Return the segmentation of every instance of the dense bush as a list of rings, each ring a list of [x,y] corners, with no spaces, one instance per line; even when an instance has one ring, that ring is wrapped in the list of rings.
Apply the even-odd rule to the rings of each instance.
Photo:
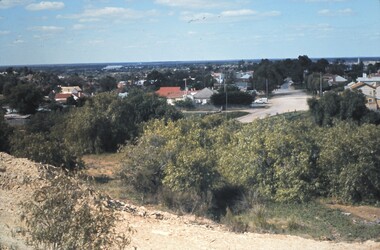
[[[127,98],[118,98],[116,94],[105,93],[99,94],[93,98],[89,99],[83,107],[74,109],[68,114],[64,123],[64,138],[76,152],[83,153],[92,153],[115,152],[119,145],[123,144],[128,140],[135,138],[138,134],[140,124],[154,118],[177,119],[181,117],[180,113],[153,94],[147,94],[140,91],[134,91],[129,94]]]
[[[60,138],[55,138],[51,136],[47,133],[34,133],[28,134],[23,131],[19,131],[13,134],[11,141],[11,154],[17,157],[25,157],[29,159],[34,161],[52,165],[70,170],[77,170],[82,168],[83,164],[75,152],[69,149]]]
[[[380,149],[379,145],[380,141],[380,127],[378,126],[367,124],[360,126],[341,122],[332,128],[324,132],[319,142],[321,151],[319,155],[318,164],[322,169],[323,174],[327,180],[324,186],[328,194],[341,200],[350,202],[365,201],[378,201],[380,198]]]
[[[233,91],[231,92],[227,92],[227,104],[230,105],[249,105],[251,104],[253,100],[253,96],[250,94],[245,92],[239,91]],[[226,105],[226,93],[224,92],[219,92],[221,93],[216,93],[211,96],[211,103],[216,106]]]
[[[316,123],[321,126],[329,126],[333,125],[334,120],[345,120],[354,121],[358,123],[364,123],[366,122],[376,124],[380,124],[380,115],[373,111],[368,110],[366,106],[366,101],[365,96],[361,93],[347,90],[340,94],[330,91],[324,94],[319,100],[314,97],[308,100],[308,104],[312,115]]]
[[[217,199],[226,199],[228,190],[234,187],[233,196],[242,197],[254,192],[261,199],[285,202],[294,201],[299,202],[308,201],[317,197],[332,197],[349,202],[374,201],[380,198],[379,162],[378,151],[380,128],[374,125],[361,125],[342,122],[326,128],[317,127],[310,119],[288,119],[280,117],[254,121],[253,123],[244,125],[219,120],[210,115],[203,120],[199,118],[173,122],[155,121],[148,124],[145,128],[144,133],[136,145],[130,145],[122,150],[126,154],[122,173],[136,189],[159,198],[159,190],[168,190],[178,197],[184,197],[180,194],[186,193],[195,200],[191,194],[198,194],[205,205],[210,193],[214,200],[209,209],[218,210],[215,206],[229,207],[234,204],[223,204]],[[228,196],[228,200],[234,203],[237,199]]]
[[[124,166],[121,174],[128,184],[132,184],[135,190],[142,192],[145,196],[154,195],[158,198],[163,198],[168,196],[159,192],[163,191],[167,193],[170,192],[176,197],[181,198],[186,194],[187,200],[192,201],[194,204],[199,203],[198,208],[202,207],[200,203],[208,201],[210,197],[209,193],[218,186],[219,178],[216,168],[217,164],[216,154],[214,152],[215,136],[213,130],[218,130],[218,126],[222,125],[222,118],[218,117],[209,117],[206,122],[202,122],[200,118],[186,119],[179,120],[175,122],[171,121],[166,122],[162,120],[153,121],[145,125],[144,134],[139,140],[137,145],[131,145],[124,147],[122,151],[125,155]],[[175,204],[175,201],[171,201],[170,204]]]
[[[9,141],[13,130],[6,122],[4,118],[4,111],[3,113],[1,109],[0,112],[0,151],[9,152],[10,148]]]

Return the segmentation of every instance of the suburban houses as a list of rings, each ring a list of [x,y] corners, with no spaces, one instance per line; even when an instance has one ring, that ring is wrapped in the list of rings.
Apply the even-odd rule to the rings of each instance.
[[[358,77],[357,82],[353,82],[349,83],[346,87],[346,89],[354,90],[362,92],[365,96],[367,101],[367,107],[371,110],[380,110],[380,77],[376,74],[372,76],[368,76],[364,73],[362,77]]]

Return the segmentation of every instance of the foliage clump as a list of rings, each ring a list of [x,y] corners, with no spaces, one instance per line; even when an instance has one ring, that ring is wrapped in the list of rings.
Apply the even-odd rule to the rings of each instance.
[[[320,197],[333,197],[344,202],[353,202],[374,201],[380,198],[379,147],[379,127],[371,124],[360,125],[353,123],[339,122],[333,127],[321,128],[309,119],[288,119],[284,117],[276,117],[257,121],[244,125],[213,116],[168,122],[156,120],[147,124],[141,137],[135,145],[129,145],[121,149],[125,156],[121,174],[128,184],[141,194],[142,200],[147,197],[152,197],[156,201],[165,196],[161,193],[170,191],[173,197],[183,197],[183,193],[188,194],[196,205],[196,193],[204,205],[210,204],[209,211],[215,211],[215,205],[225,211],[226,207],[234,205],[219,202],[220,199],[235,202],[239,196],[255,193],[263,199],[278,202],[307,202]]]
[[[38,189],[32,193],[32,200],[22,204],[23,212],[22,218],[26,222],[27,230],[30,236],[30,242],[35,248],[52,249],[108,249],[112,246],[116,246],[121,249],[130,243],[129,231],[127,234],[116,234],[114,226],[118,219],[117,214],[105,206],[106,198],[90,189],[83,186],[77,181],[62,173],[49,180],[46,185]]]
[[[366,102],[365,97],[362,93],[348,90],[346,90],[340,94],[330,91],[324,94],[320,99],[312,98],[308,100],[308,104],[312,115],[316,124],[320,126],[332,126],[335,121],[353,121],[359,124],[366,123],[380,124],[380,115],[373,111],[368,110],[365,104]]]

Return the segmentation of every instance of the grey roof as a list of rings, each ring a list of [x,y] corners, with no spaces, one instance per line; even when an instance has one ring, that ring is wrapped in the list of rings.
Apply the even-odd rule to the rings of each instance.
[[[194,93],[194,98],[197,99],[208,99],[215,93],[217,92],[206,87],[195,94]]]

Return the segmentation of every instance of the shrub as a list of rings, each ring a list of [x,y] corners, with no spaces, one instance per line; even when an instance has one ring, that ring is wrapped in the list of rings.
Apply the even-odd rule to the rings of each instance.
[[[47,133],[32,133],[28,134],[23,131],[17,131],[11,139],[11,152],[13,156],[20,157],[25,157],[29,159],[34,161],[52,165],[70,170],[77,170],[83,168],[83,164],[77,155],[64,144],[61,138],[55,138]]]
[[[23,211],[22,219],[26,221],[27,232],[29,232],[32,245],[37,248],[41,247],[45,249],[101,249],[116,245],[121,248],[129,244],[130,240],[129,236],[125,234],[116,234],[114,227],[118,218],[116,213],[105,206],[105,197],[81,185],[72,178],[70,178],[61,173],[48,181],[47,185],[33,192],[31,201],[24,202],[22,205]]]
[[[227,208],[226,211],[226,213],[224,217],[222,217],[221,222],[231,229],[231,231],[236,232],[242,233],[247,231],[248,227],[248,224],[242,221],[242,219],[236,216],[232,213],[231,209]]]

